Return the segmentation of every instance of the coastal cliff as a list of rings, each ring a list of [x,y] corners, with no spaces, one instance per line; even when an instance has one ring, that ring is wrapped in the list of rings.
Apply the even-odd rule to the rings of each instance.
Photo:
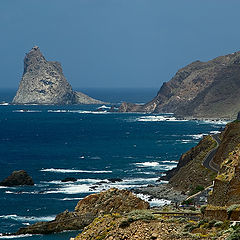
[[[61,63],[54,61],[47,61],[44,57],[39,48],[35,45],[25,57],[24,62],[24,70],[22,78],[19,87],[15,96],[12,102],[14,104],[47,104],[51,105],[82,104],[102,104],[103,102],[92,98],[82,93],[73,91],[71,86],[66,79],[63,73]]]
[[[165,176],[160,179],[165,180],[169,180],[169,184],[176,189],[183,191],[193,191],[199,186],[206,187],[211,185],[216,175],[216,173],[210,170],[203,166],[203,162],[208,153],[216,146],[216,143],[209,134],[203,138],[197,145],[182,155],[179,160],[177,167],[173,169],[166,172],[166,176]]]
[[[240,88],[240,52],[236,52],[225,56],[221,56],[207,62],[196,61],[179,70],[171,80],[163,84],[156,96],[153,100],[143,105],[138,105],[130,103],[123,103],[118,110],[121,112],[142,112],[165,113],[171,112],[180,117],[211,118],[222,118],[235,119],[240,108],[240,98],[238,97]]]

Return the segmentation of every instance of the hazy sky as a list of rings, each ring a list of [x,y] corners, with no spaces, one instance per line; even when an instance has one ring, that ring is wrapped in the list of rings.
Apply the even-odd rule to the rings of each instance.
[[[240,50],[239,12],[240,6],[240,0],[0,0],[0,88],[17,88],[23,71],[23,59],[25,55],[34,45],[38,45],[46,58],[50,60],[56,60],[62,63],[64,74],[74,88],[115,87],[141,87],[160,88],[162,82],[167,81],[175,74],[178,69],[195,60],[205,61],[217,56]]]

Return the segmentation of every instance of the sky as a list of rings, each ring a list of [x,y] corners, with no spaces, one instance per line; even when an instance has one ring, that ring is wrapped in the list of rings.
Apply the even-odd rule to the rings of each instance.
[[[22,76],[24,55],[34,46],[38,45],[47,60],[60,61],[62,65],[64,74],[74,89],[89,88],[160,88],[163,82],[169,81],[180,68],[196,60],[206,61],[218,56],[228,54],[240,50],[239,12],[240,6],[240,0],[0,0],[0,89],[9,88],[17,88]]]

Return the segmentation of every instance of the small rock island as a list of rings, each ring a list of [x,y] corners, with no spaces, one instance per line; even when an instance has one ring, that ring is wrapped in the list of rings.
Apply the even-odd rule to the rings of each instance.
[[[63,73],[61,63],[54,61],[48,61],[45,59],[38,46],[34,46],[30,51],[25,57],[24,62],[24,70],[23,75],[17,92],[12,102],[14,104],[24,104],[57,105],[80,104],[102,104],[103,102],[92,98],[80,92],[73,91],[71,86],[66,79]]]

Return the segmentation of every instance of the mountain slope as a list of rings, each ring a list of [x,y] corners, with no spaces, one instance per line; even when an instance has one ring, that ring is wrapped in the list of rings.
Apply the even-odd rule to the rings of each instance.
[[[235,118],[240,108],[240,98],[238,97],[240,88],[240,51],[226,56],[221,56],[207,62],[196,61],[179,70],[176,74],[170,81],[163,84],[155,98],[151,101],[143,105],[139,105],[124,103],[121,105],[119,111],[124,112],[146,112],[161,113],[172,112],[179,116],[186,117],[231,118]]]

